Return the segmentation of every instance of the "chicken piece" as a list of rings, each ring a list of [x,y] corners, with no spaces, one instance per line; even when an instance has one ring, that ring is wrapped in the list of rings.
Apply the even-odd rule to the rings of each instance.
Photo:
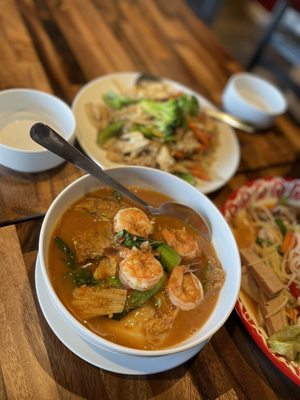
[[[108,223],[108,229],[105,230],[105,234],[103,231],[86,231],[79,234],[73,237],[73,242],[78,262],[83,262],[93,260],[100,258],[103,254],[105,248],[113,244],[113,231]]]
[[[116,149],[123,155],[130,154],[132,158],[133,157],[140,153],[150,142],[149,139],[145,138],[143,134],[141,132],[137,131],[134,131],[123,134],[115,144],[114,147]]]
[[[195,137],[193,132],[192,131],[188,131],[183,137],[181,141],[177,141],[176,144],[176,150],[182,151],[185,155],[188,155],[193,154],[199,151],[202,147],[198,140]]]
[[[79,203],[74,206],[74,210],[81,212],[85,212],[89,214],[95,221],[107,221],[112,220],[114,216],[120,208],[120,203],[113,199],[109,198],[105,198],[87,197]]]
[[[113,314],[122,312],[124,309],[127,293],[127,289],[117,289],[113,288],[107,289],[103,289],[97,286],[88,286],[84,285],[74,290],[72,303],[78,312],[81,317],[86,320],[94,317]]]
[[[117,272],[117,263],[115,259],[111,257],[110,258],[106,258],[102,259],[93,274],[94,278],[98,280],[99,279],[104,279],[110,276],[116,276]]]
[[[171,329],[180,309],[172,304],[166,291],[162,291],[155,296],[156,301],[160,303],[160,306],[153,317],[146,321],[144,325],[144,330],[149,339],[152,337],[156,337],[166,332]]]
[[[174,316],[163,315],[162,317],[156,317],[146,322],[144,328],[147,335],[148,336],[156,336],[161,334],[169,330],[172,326],[174,322],[175,318]]]
[[[161,169],[165,171],[169,171],[172,166],[174,165],[175,161],[173,157],[172,157],[168,148],[166,147],[168,146],[163,145],[160,149],[157,155],[156,160],[160,168]]]
[[[100,130],[106,127],[110,122],[112,117],[111,112],[109,108],[102,104],[86,103],[85,108],[88,119],[93,126]]]

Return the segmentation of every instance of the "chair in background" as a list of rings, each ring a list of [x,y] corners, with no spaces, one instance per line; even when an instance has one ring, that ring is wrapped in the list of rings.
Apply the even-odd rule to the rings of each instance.
[[[300,1],[277,0],[272,12],[272,17],[264,32],[264,33],[256,49],[247,66],[247,70],[252,70],[255,66],[261,65],[265,67],[275,74],[283,88],[287,88],[291,90],[300,98],[300,84],[292,78],[295,74],[290,71],[300,68],[300,35],[294,32],[291,26],[283,25],[282,22],[288,10],[293,7],[294,10],[300,7]]]

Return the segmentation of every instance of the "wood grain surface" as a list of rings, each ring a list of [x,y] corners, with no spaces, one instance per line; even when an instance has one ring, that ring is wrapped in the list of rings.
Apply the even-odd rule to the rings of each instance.
[[[268,399],[299,399],[299,388],[279,372],[256,346],[235,312],[201,352],[183,365],[167,372],[143,377],[121,375],[104,371],[85,362],[68,350],[52,332],[41,311],[36,295],[34,275],[40,229],[43,217],[55,197],[71,182],[83,174],[74,167],[66,163],[52,170],[37,174],[21,174],[0,166],[0,269],[1,273],[0,306],[0,399],[184,399]],[[211,32],[188,7],[184,0],[161,1],[156,0],[0,0],[0,90],[21,87],[33,88],[56,94],[70,104],[78,90],[90,80],[104,74],[117,71],[145,71],[176,80],[192,88],[219,106],[223,87],[232,73],[241,71],[241,67],[221,46]],[[300,128],[285,114],[278,119],[272,129],[251,135],[237,131],[241,152],[241,162],[237,174],[221,189],[208,196],[220,209],[229,194],[247,181],[262,176],[300,176]]]

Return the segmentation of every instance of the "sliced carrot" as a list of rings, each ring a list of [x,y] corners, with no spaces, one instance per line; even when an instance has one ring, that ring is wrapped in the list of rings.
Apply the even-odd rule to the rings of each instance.
[[[177,92],[171,95],[170,98],[175,98],[175,99],[182,96],[184,93],[182,91],[178,91],[180,92]]]
[[[289,318],[290,318],[292,324],[297,324],[298,311],[295,309],[286,307],[286,313],[287,313]]]
[[[202,123],[206,121],[207,117],[205,113],[203,113],[197,116],[197,121]]]
[[[185,153],[181,150],[176,150],[174,154],[174,157],[177,159],[181,159],[185,157]]]
[[[203,180],[210,181],[210,178],[206,172],[201,168],[199,164],[195,164],[194,166],[188,167],[189,171],[195,176],[198,178]]]
[[[296,237],[294,233],[290,231],[288,232],[287,232],[284,238],[284,240],[281,247],[282,251],[285,253],[290,250],[295,246],[296,242]]]
[[[211,139],[209,135],[201,129],[200,129],[198,125],[190,121],[188,124],[189,128],[192,130],[196,137],[205,147],[209,147],[210,141]]]

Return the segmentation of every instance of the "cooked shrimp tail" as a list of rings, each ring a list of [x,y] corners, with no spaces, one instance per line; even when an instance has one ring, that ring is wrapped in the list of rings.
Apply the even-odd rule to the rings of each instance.
[[[202,285],[200,281],[190,270],[190,269],[184,266],[177,266],[172,272],[169,279],[167,287],[168,292],[170,300],[173,304],[183,310],[191,310],[197,307],[203,299],[204,293]]]
[[[147,238],[152,231],[153,227],[151,222],[146,214],[141,210],[137,208],[133,207],[122,209],[118,211],[114,218],[114,231],[117,233],[125,229],[125,230],[134,235],[143,236],[141,237]]]

